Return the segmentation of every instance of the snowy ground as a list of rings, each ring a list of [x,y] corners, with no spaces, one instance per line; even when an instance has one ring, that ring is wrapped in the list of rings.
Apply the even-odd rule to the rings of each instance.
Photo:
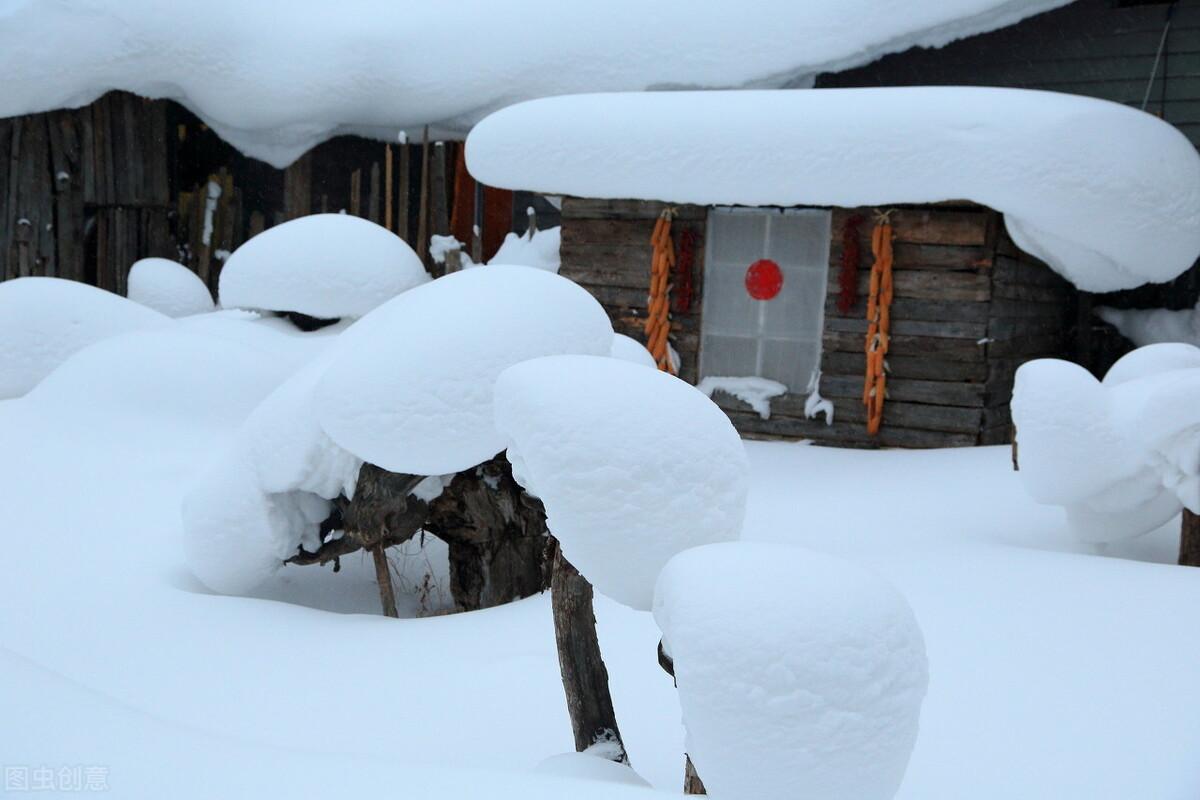
[[[287,569],[255,599],[206,594],[181,565],[179,502],[187,480],[231,435],[228,420],[190,416],[188,425],[170,407],[124,414],[82,392],[75,400],[36,405],[26,400],[0,401],[0,500],[5,573],[0,585],[0,761],[8,778],[87,766],[119,797],[311,796],[496,797],[625,797],[647,792],[615,783],[579,783],[533,770],[545,757],[572,750],[546,596],[463,616],[427,615],[445,603],[437,592],[422,599],[421,580],[431,563],[435,580],[444,581],[436,550],[403,559],[409,619],[380,618],[369,565],[350,562],[338,575],[311,567]],[[1012,473],[1007,449],[873,453],[750,441],[753,481],[746,538],[799,543],[873,566],[893,581],[910,601],[925,632],[932,674],[918,742],[901,798],[1127,798],[1190,799],[1200,795],[1200,702],[1193,677],[1200,660],[1200,573],[1170,565],[1176,543],[1169,528],[1099,556],[1069,539],[1060,510],[1031,504]],[[651,617],[598,597],[600,629],[623,733],[636,770],[660,790],[675,791],[680,783],[682,737],[676,694],[654,658],[658,632]]]

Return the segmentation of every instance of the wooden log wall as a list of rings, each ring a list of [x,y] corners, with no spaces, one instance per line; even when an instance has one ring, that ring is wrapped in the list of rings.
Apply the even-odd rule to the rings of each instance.
[[[563,199],[562,210],[561,274],[575,281],[591,292],[607,310],[616,331],[644,343],[646,339],[643,329],[646,317],[652,249],[650,240],[656,221],[667,204],[641,201],[603,201],[568,197]],[[672,314],[670,340],[681,359],[680,377],[693,383],[697,381],[700,328],[700,301],[703,277],[703,238],[707,209],[697,206],[674,206],[677,213],[672,226],[672,237],[678,250],[683,232],[690,231],[696,235],[695,256],[692,268],[694,297],[689,312]]]
[[[888,391],[881,432],[873,438],[866,433],[866,413],[861,401],[865,371],[866,301],[871,263],[870,240],[874,209],[833,209],[820,392],[835,405],[834,423],[805,418],[803,394],[790,394],[771,400],[772,417],[765,421],[734,397],[718,392],[714,398],[745,436],[808,439],[822,443],[862,447],[945,447],[1007,442],[1010,436],[1009,402],[1016,365],[1035,357],[1063,354],[1071,296],[1068,285],[1040,262],[1016,249],[1003,231],[1001,215],[981,206],[958,204],[894,208],[894,285]],[[650,260],[649,235],[663,203],[564,199],[560,272],[591,291],[609,312],[617,330],[642,341]],[[703,270],[702,245],[697,251],[692,312],[672,315],[672,341],[683,357],[682,377],[695,383],[697,376]],[[858,300],[846,314],[838,312],[843,227],[854,214],[865,219],[858,229],[860,256]],[[684,228],[704,235],[707,208],[683,206],[673,230],[676,238]]]

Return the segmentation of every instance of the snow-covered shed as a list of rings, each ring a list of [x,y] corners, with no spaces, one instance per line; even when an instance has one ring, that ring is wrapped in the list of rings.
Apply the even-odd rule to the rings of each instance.
[[[681,376],[709,388],[743,433],[862,445],[931,447],[1002,443],[1010,440],[1010,403],[1015,367],[1032,358],[1064,355],[1075,290],[1112,291],[1173,279],[1200,256],[1200,158],[1186,137],[1157,118],[1114,103],[1068,95],[1014,89],[921,88],[581,95],[531,101],[499,111],[477,125],[467,142],[467,167],[483,183],[562,196],[561,272],[590,289],[609,311],[618,331],[644,339],[657,299],[652,289],[653,235],[664,211],[670,216],[672,308],[669,335]],[[877,231],[890,232],[889,253],[872,252]],[[882,426],[868,429],[883,386]],[[867,353],[884,347],[885,371]]]

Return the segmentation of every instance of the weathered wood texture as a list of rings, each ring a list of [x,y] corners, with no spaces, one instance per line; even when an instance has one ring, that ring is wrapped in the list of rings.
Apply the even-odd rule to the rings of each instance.
[[[1200,567],[1200,517],[1185,508],[1182,513],[1181,524],[1181,534],[1178,563],[1185,566]]]
[[[432,502],[425,529],[448,544],[451,594],[457,609],[466,611],[492,607],[541,592],[548,588],[550,571],[547,561],[549,533],[542,503],[524,491],[515,481],[507,458],[501,455],[477,467],[457,474],[439,497]]]
[[[577,751],[582,752],[598,744],[606,744],[612,760],[628,764],[628,759],[618,727],[609,687],[608,674],[599,646],[593,607],[593,587],[562,555],[556,546],[551,593],[553,620],[562,680]]]
[[[561,274],[587,288],[605,307],[616,331],[644,343],[652,250],[650,239],[656,220],[667,204],[639,201],[603,201],[567,197],[563,199],[562,212]],[[694,383],[698,378],[701,285],[703,280],[703,237],[707,210],[697,206],[673,206],[677,213],[672,225],[672,238],[678,251],[685,231],[695,236],[694,258],[691,266],[693,297],[689,310],[672,312],[670,342],[681,358],[680,377]]]
[[[1009,441],[1009,405],[1015,368],[1029,358],[1062,354],[1070,299],[1067,284],[1044,265],[1016,249],[1005,234],[1000,214],[981,206],[958,202],[893,208],[895,297],[891,312],[888,395],[881,434],[872,438],[865,431],[865,409],[861,402],[865,370],[866,302],[871,261],[870,238],[875,209],[832,209],[831,246],[823,338],[821,394],[835,405],[834,424],[804,416],[804,395],[790,394],[773,400],[771,419],[763,420],[744,403],[719,391],[714,398],[744,435],[806,439],[856,447],[945,447]],[[651,253],[648,236],[663,203],[566,198],[563,205],[562,273],[587,287],[609,311],[618,330],[640,339]],[[703,263],[696,259],[692,313],[674,315],[672,341],[683,357],[683,378],[697,379]],[[854,214],[866,219],[858,228],[860,258],[857,300],[844,315],[838,311],[843,227]],[[704,233],[706,209],[684,205],[674,227]]]

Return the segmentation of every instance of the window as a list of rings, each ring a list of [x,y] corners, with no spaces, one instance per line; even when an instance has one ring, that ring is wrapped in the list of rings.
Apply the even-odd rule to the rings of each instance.
[[[806,393],[819,366],[827,280],[829,268],[830,211],[814,209],[713,208],[708,216],[702,315],[701,376],[726,377],[758,376],[780,381],[793,393]],[[783,280],[777,294],[768,300],[754,300],[747,288],[747,269],[763,258],[776,263]]]

